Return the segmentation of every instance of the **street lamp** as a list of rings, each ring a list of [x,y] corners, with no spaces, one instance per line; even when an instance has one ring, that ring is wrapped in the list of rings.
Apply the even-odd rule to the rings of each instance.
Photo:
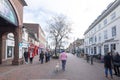
[[[76,50],[75,49],[76,45],[75,47],[76,43],[75,36],[74,38],[73,46],[74,50],[74,55]]]

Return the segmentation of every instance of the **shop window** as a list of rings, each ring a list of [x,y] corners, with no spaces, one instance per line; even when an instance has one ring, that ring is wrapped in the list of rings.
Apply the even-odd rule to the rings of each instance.
[[[115,26],[113,27],[112,28],[112,37],[116,36],[116,26]]]
[[[105,54],[109,52],[109,45],[104,45],[104,52]]]
[[[98,49],[98,53],[101,54],[101,46],[99,46]]]
[[[95,35],[95,42],[97,42],[97,37]]]
[[[98,53],[97,52],[97,48],[95,46],[94,48],[94,54]]]
[[[7,58],[12,58],[13,51],[13,47],[11,46],[7,46]]]
[[[100,32],[98,36],[100,37],[98,38],[100,43],[101,39],[101,34]]]
[[[107,30],[105,30],[104,33],[104,39],[108,39]]]
[[[91,48],[91,54],[93,54],[93,48]]]
[[[115,50],[116,50],[116,44],[111,44],[111,52]]]

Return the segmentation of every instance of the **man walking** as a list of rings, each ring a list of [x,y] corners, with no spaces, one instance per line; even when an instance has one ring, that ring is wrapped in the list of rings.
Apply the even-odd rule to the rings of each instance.
[[[89,54],[86,54],[86,60],[88,64],[89,62]]]
[[[90,57],[91,65],[93,65],[93,60],[94,56],[92,54]]]
[[[120,63],[120,56],[118,52],[116,52],[116,53],[113,57],[113,63],[115,75],[116,75],[120,77],[120,69],[119,71]]]
[[[110,52],[108,52],[104,57],[104,63],[105,71],[105,75],[108,79],[108,69],[111,77],[112,78],[113,78],[112,73],[112,57]]]
[[[27,48],[24,53],[25,63],[28,64],[28,53]]]
[[[44,57],[44,53],[45,52],[41,51],[40,55],[39,55],[41,63],[42,65],[43,63]]]

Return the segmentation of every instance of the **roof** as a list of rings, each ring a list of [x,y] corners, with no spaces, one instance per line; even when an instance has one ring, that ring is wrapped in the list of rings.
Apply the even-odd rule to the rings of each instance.
[[[97,17],[97,18],[89,27],[85,32],[84,35],[87,33],[93,28],[101,21],[108,15],[117,7],[120,5],[120,0],[115,0],[115,1],[109,4],[106,10],[103,11],[101,15]]]
[[[37,23],[24,23],[25,28],[29,29],[35,32],[40,33],[38,31],[40,27],[41,32],[42,30],[43,35],[45,35],[43,30],[39,24]],[[38,27],[36,28],[33,27]]]

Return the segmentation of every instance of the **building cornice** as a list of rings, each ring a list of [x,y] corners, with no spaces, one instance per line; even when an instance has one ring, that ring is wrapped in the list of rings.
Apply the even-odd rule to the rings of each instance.
[[[98,15],[98,17],[89,27],[85,32],[84,35],[86,34],[93,28],[101,21],[108,15],[117,7],[120,5],[120,0],[118,0],[114,1],[114,2],[109,4],[106,10],[105,9],[99,17]]]

